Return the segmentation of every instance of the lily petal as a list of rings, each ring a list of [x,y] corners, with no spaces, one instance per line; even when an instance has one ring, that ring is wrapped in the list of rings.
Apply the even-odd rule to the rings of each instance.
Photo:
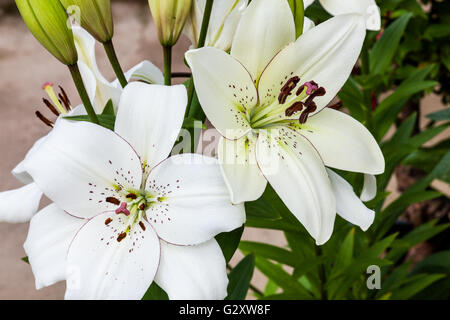
[[[106,197],[112,197],[120,198],[120,192],[127,192],[121,188],[139,189],[142,177],[142,168],[138,156],[126,141],[113,132],[102,127],[86,122],[59,121],[39,148],[25,161],[25,167],[41,190],[62,209],[77,217],[88,218],[104,211],[115,209],[114,205],[107,202]]]
[[[305,9],[311,5],[315,0],[303,0]]]
[[[156,194],[164,199],[161,203],[153,203],[146,215],[160,238],[170,243],[180,245],[195,245],[210,240],[219,233],[231,231],[241,226],[245,221],[245,211],[243,205],[233,205],[230,201],[229,194],[220,172],[219,165],[216,159],[194,154],[185,154],[172,157],[164,161],[150,172],[147,182],[147,192]]]
[[[214,239],[196,246],[178,246],[169,244],[161,240],[161,263],[155,278],[155,282],[168,294],[170,300],[223,300],[227,295],[227,290],[228,280],[226,270],[226,263],[221,248]]]
[[[358,121],[347,115],[342,112],[327,108],[319,113],[309,118],[306,124],[300,126],[300,129],[296,131],[306,137],[316,148],[327,166],[347,171],[358,172],[370,174],[380,174],[384,172],[385,163],[383,154],[376,141],[369,131]]]
[[[17,223],[21,223],[29,221],[38,210],[40,202],[43,193],[35,183],[30,183],[20,188],[3,192],[0,192],[0,222]]]
[[[258,100],[257,92],[252,79],[247,70],[236,60],[228,54],[221,50],[211,47],[187,51],[186,55],[186,59],[191,68],[199,100],[202,107],[209,119],[220,133],[227,138],[233,140],[242,137],[251,130],[246,116],[256,104]]]
[[[145,60],[132,68],[127,72],[125,74],[127,81],[134,80],[138,80],[146,82],[152,84],[164,84],[164,78],[163,74],[159,68],[149,61]],[[114,83],[115,86],[120,86],[118,79]]]
[[[344,0],[346,1],[338,0],[320,0],[321,5],[331,14],[335,16],[344,14],[353,13],[358,13],[366,17],[367,21],[367,29],[376,31],[381,29],[381,21],[380,10],[376,4],[375,0]]]
[[[304,18],[304,22],[303,33],[304,33],[315,27],[315,23],[312,20],[305,16]]]
[[[374,211],[367,208],[357,196],[352,187],[347,181],[328,168],[327,170],[336,199],[336,208],[338,215],[353,224],[358,225],[364,232],[368,229],[374,221],[375,215]]]
[[[295,25],[292,12],[287,1],[283,0],[259,0],[257,1],[252,1],[243,15],[236,31],[235,37],[232,44],[231,55],[243,64],[251,74],[252,78],[258,81],[262,72],[266,67],[272,58],[286,45],[291,42],[295,41]]]
[[[159,266],[160,254],[160,242],[154,230],[145,221],[141,221],[146,226],[145,230],[136,224],[130,229],[126,237],[119,241],[119,236],[125,229],[130,221],[126,221],[126,217],[116,215],[112,213],[105,213],[94,217],[80,229],[69,248],[67,259],[66,280],[67,280],[66,299],[123,299],[132,300],[141,299],[152,282]]]
[[[294,131],[284,128],[271,130],[270,136],[261,133],[257,141],[256,155],[259,166],[268,181],[289,209],[305,227],[318,245],[324,244],[331,237],[336,213],[336,202],[326,170],[320,157],[311,144]]]
[[[212,46],[225,51],[229,51],[236,32],[236,29],[248,4],[248,0],[225,0],[221,1],[217,1],[213,6],[211,17],[211,22],[207,36],[207,46]]]
[[[73,217],[58,208],[55,204],[51,204],[36,214],[31,220],[27,238],[24,244],[24,248],[27,255],[35,278],[36,288],[38,290],[44,287],[52,285],[60,281],[65,280],[66,259],[69,246],[76,233],[88,220]]]
[[[230,49],[235,32],[237,26],[243,13],[247,6],[249,0],[222,0],[214,3],[211,13],[211,17],[205,41],[205,47],[215,47],[222,50],[227,51]],[[183,32],[191,41],[195,49],[198,45],[198,40],[200,35],[202,20],[204,13],[206,2],[206,0],[194,0],[192,6],[191,13],[186,22]]]
[[[375,198],[377,191],[377,183],[376,178],[374,175],[366,174],[364,176],[364,181],[363,188],[361,193],[360,198],[364,202],[372,200]]]
[[[139,155],[147,171],[168,157],[179,134],[182,125],[187,103],[187,95],[185,87],[181,85],[173,86],[150,85],[145,83],[135,82],[128,85],[124,90],[121,100],[120,105],[115,124],[115,132],[131,144]]]
[[[12,171],[12,173],[15,177],[17,179],[24,184],[28,184],[33,182],[33,180],[26,170],[24,164],[27,158],[31,156],[40,146],[43,142],[45,140],[46,136],[43,137],[37,140],[28,152],[23,161],[20,162]]]
[[[331,101],[346,82],[359,56],[366,33],[364,20],[358,13],[331,18],[301,35],[296,42],[283,49],[270,63],[261,76],[258,91],[261,99],[260,105],[270,104],[277,98],[280,91],[288,79],[294,76],[301,77],[298,87],[306,82],[314,81],[326,89],[326,94],[320,97],[316,97],[314,101],[317,105],[316,113],[322,109]],[[291,94],[286,103],[286,108],[290,106],[290,102],[297,97]]]
[[[237,140],[230,140],[223,138],[219,141],[218,152],[218,157],[221,164],[222,173],[230,193],[232,203],[236,204],[244,202],[257,200],[263,194],[267,184],[267,181],[258,167],[255,150],[256,146],[256,139],[253,137],[250,138],[244,137]]]
[[[83,80],[88,92],[90,98],[97,113],[101,113],[109,100],[112,99],[113,105],[117,108],[120,97],[121,89],[117,88],[103,77],[103,76],[99,70],[97,65],[95,53],[95,39],[86,31],[82,28],[77,26],[73,26],[74,39],[79,57],[79,65]]]

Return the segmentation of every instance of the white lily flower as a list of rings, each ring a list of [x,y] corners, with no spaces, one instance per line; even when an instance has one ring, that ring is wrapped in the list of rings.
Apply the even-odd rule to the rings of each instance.
[[[369,30],[377,31],[381,29],[381,19],[380,10],[375,1],[376,0],[319,0],[324,9],[332,15],[335,16],[339,15],[352,13],[356,13],[360,14],[364,16],[366,20],[366,28]],[[304,0],[305,9],[314,2],[314,0]]]
[[[227,51],[230,49],[236,28],[248,4],[248,0],[222,0],[218,1],[215,1],[212,8],[210,22],[207,33],[205,42],[205,46],[215,47],[222,50]],[[191,13],[186,22],[183,32],[191,41],[194,48],[196,49],[201,30],[202,22],[205,9],[206,0],[194,0],[191,9]]]
[[[86,89],[95,109],[96,112],[100,114],[109,100],[112,99],[115,110],[117,111],[121,94],[123,90],[118,81],[108,82],[99,71],[96,61],[95,48],[96,41],[90,34],[80,27],[73,26],[74,38],[79,58],[78,63]],[[29,221],[33,215],[37,212],[42,195],[42,193],[25,170],[22,161],[11,172],[24,186],[16,189],[0,192],[0,203],[3,207],[0,211],[0,222],[20,223]],[[162,72],[149,61],[144,61],[131,68],[125,75],[127,81],[132,80],[140,80],[149,83],[163,84],[164,80]],[[69,116],[85,114],[84,107],[80,105],[67,114],[62,114],[62,116]],[[46,137],[43,137],[35,143],[26,155],[25,160],[33,152],[34,152]],[[21,206],[18,207],[16,199],[21,199]],[[60,120],[59,116],[56,122]]]
[[[231,204],[226,186],[221,175],[218,160],[193,154],[178,155],[167,159],[181,127],[187,102],[187,93],[183,85],[168,87],[134,82],[125,88],[121,99],[114,132],[88,122],[60,121],[42,144],[25,162],[24,166],[39,187],[55,203],[32,219],[30,231],[25,247],[38,287],[67,279],[66,299],[140,299],[154,280],[166,291],[171,299],[223,299],[226,295],[227,281],[225,260],[219,247],[213,238],[218,234],[236,229],[245,222],[244,206]]]
[[[200,103],[209,119],[223,137],[219,145],[218,154],[224,176],[230,191],[233,203],[256,200],[262,195],[268,181],[291,211],[306,228],[319,245],[324,243],[331,237],[336,211],[336,202],[341,202],[342,192],[334,192],[335,183],[345,184],[339,179],[331,179],[324,166],[369,174],[381,174],[384,170],[384,158],[374,138],[366,128],[348,115],[326,107],[345,83],[358,58],[365,36],[365,23],[362,15],[354,14],[335,17],[311,29],[295,40],[295,26],[289,6],[285,0],[252,0],[238,27],[230,55],[215,48],[203,48],[186,52],[186,58],[192,70]],[[338,214],[365,229],[373,215],[366,210],[359,210],[363,203],[352,193],[338,207]],[[348,218],[354,215],[368,215],[367,219]]]

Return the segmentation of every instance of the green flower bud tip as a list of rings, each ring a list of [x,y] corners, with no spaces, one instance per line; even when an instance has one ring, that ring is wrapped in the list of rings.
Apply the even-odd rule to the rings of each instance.
[[[64,9],[59,0],[15,0],[16,4],[23,19],[28,28],[37,40],[53,55],[64,64],[71,65],[77,63],[78,59],[76,48],[74,43],[73,34],[67,21],[68,17]]]
[[[148,0],[150,9],[156,25],[160,42],[164,46],[172,46],[177,42],[191,9],[192,4],[192,0]]]
[[[77,16],[74,17],[81,25],[85,29],[98,41],[102,43],[110,41],[114,34],[114,29],[111,8],[111,0],[61,0],[61,2],[69,13],[73,13]]]

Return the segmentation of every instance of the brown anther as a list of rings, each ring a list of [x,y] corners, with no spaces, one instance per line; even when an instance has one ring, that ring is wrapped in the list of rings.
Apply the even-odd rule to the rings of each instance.
[[[135,200],[137,197],[137,195],[133,193],[128,193],[130,194],[126,195],[126,198]]]
[[[67,111],[70,111],[71,109],[71,103],[64,89],[60,86],[59,87],[61,91],[60,97],[63,102],[64,102],[64,106],[66,107]]]
[[[117,238],[117,241],[120,242],[128,235],[124,232],[120,234],[119,234]]]
[[[306,123],[307,119],[308,119],[309,113],[303,112],[300,117],[299,119],[299,123],[302,124]]]
[[[278,100],[279,104],[284,104],[286,102],[287,98],[290,94],[286,94],[285,92],[281,92],[279,95]]]
[[[286,83],[281,89],[281,92],[290,93],[297,85],[300,81],[300,78],[297,76],[293,76],[295,77],[290,78]]]
[[[107,197],[106,199],[106,203],[107,202],[111,203],[115,205],[120,205],[120,200],[114,197]]]
[[[285,114],[288,118],[289,117],[293,115],[298,112],[302,111],[303,109],[304,104],[301,102],[295,102],[292,106],[287,109],[286,108]]]
[[[60,114],[54,106],[50,101],[44,98],[43,97],[43,101],[44,103],[47,107],[54,115],[59,116]]]
[[[310,103],[307,107],[306,109],[301,115],[299,119],[300,124],[305,124],[308,118],[310,113],[314,112],[317,110],[317,106],[314,101],[310,101]]]
[[[48,119],[44,116],[38,111],[35,112],[35,113],[38,118],[45,124],[50,127],[53,128],[54,125],[53,122]]]
[[[307,105],[308,106],[316,97],[323,96],[327,93],[326,92],[325,88],[321,87],[320,88],[313,92],[307,99],[305,103],[305,105]]]
[[[105,220],[105,225],[110,225],[108,224],[112,222],[112,220],[113,219],[109,218]]]
[[[292,92],[300,81],[300,78],[297,76],[293,76],[295,77],[290,78],[282,88],[281,87],[280,93],[278,97],[278,100],[280,104],[284,104],[285,103],[288,96],[291,95]]]
[[[142,229],[144,232],[146,229],[146,228],[143,222],[141,221],[140,220],[139,225]]]
[[[343,105],[343,103],[344,102],[340,101],[337,103],[329,106],[329,108],[336,110],[339,110]]]
[[[145,210],[146,206],[145,203],[142,203],[139,207],[139,208],[141,211]]]

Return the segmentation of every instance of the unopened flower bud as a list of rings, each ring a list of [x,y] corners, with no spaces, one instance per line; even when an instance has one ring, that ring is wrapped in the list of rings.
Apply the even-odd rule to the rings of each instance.
[[[67,26],[67,15],[59,0],[15,0],[17,6],[24,21],[31,32],[38,41],[53,55],[64,64],[68,65],[72,65],[76,63],[78,58],[71,29]]]
[[[78,18],[82,27],[86,30],[99,42],[104,43],[112,39],[114,32],[114,28],[110,0],[60,0],[68,12],[73,12],[80,15],[79,17],[74,17],[76,21]],[[73,9],[77,7],[77,11]]]
[[[177,42],[185,24],[191,8],[192,0],[148,0],[150,9],[156,25],[160,42],[164,46],[172,46]]]

